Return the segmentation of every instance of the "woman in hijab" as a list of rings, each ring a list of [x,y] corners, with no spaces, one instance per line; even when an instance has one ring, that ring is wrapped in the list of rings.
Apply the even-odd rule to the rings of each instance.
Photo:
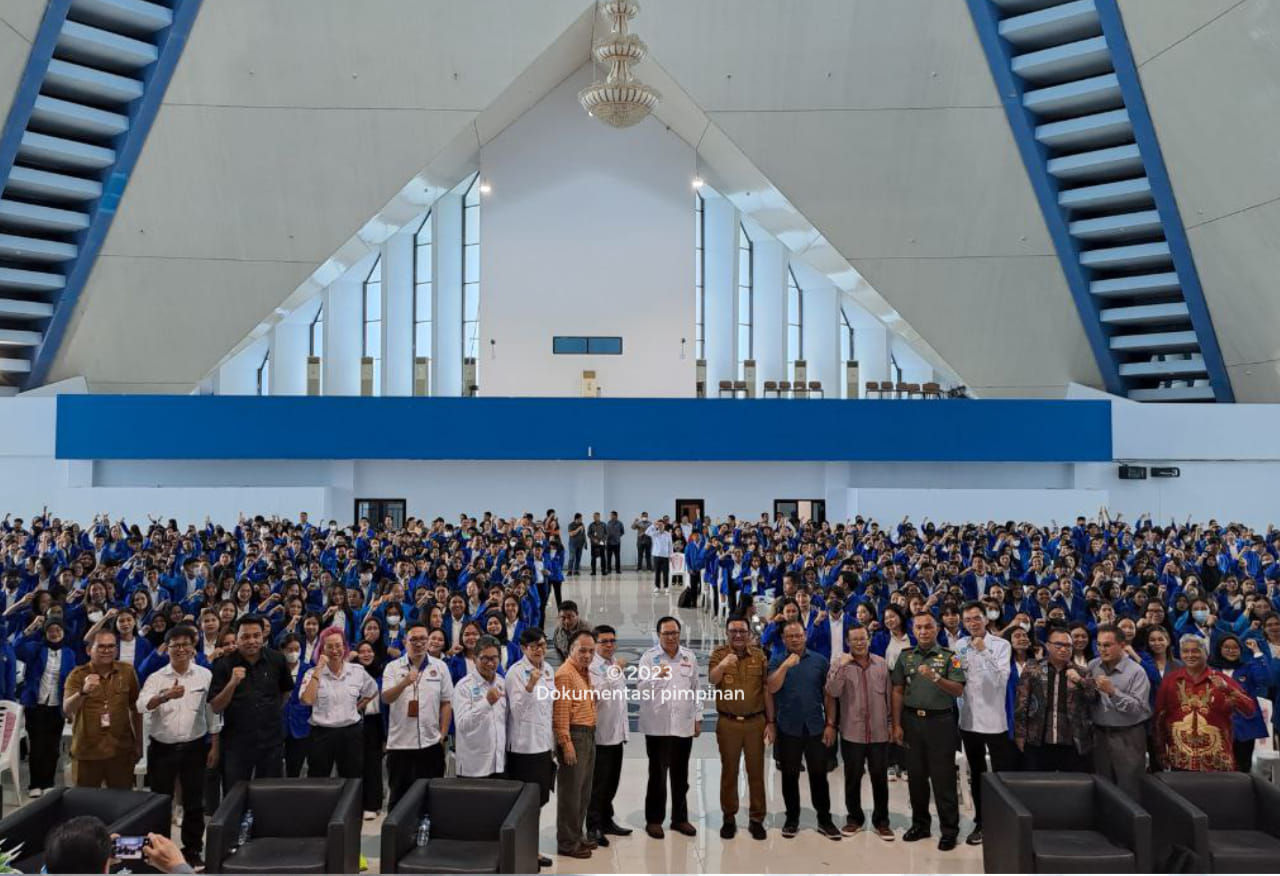
[[[38,797],[54,786],[60,750],[64,719],[61,706],[66,679],[76,664],[75,650],[66,645],[66,633],[62,621],[36,616],[19,636],[15,644],[15,655],[26,664],[21,697],[29,741],[30,797]]]
[[[374,644],[366,638],[357,644],[355,651],[355,662],[364,668],[378,686],[379,696],[370,701],[363,710],[362,727],[364,751],[362,796],[365,821],[374,819],[382,808],[383,794],[383,749],[386,736],[381,691],[382,672],[385,666],[385,656],[380,656]],[[370,623],[377,623],[376,619],[370,618],[365,621],[366,631]]]
[[[1233,678],[1253,700],[1255,708],[1253,714],[1246,717],[1235,711],[1232,716],[1233,753],[1237,771],[1247,773],[1252,771],[1253,754],[1256,741],[1267,737],[1268,733],[1265,719],[1258,703],[1258,697],[1267,695],[1270,676],[1268,663],[1256,641],[1252,639],[1245,640],[1248,648],[1241,644],[1241,639],[1233,634],[1225,634],[1219,641],[1211,665]]]

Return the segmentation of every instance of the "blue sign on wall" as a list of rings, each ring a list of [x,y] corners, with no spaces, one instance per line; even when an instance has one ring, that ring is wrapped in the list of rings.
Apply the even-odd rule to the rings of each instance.
[[[417,398],[65,395],[58,397],[56,456],[67,459],[416,459],[706,461],[876,461],[1066,462],[1109,461],[1112,457],[1110,402],[1102,401],[976,400],[904,401],[518,398]]]

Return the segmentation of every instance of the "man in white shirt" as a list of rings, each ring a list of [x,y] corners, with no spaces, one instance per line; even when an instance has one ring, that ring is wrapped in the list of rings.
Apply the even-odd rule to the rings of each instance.
[[[508,668],[505,687],[508,711],[506,773],[509,779],[538,784],[541,790],[540,807],[549,800],[554,772],[553,751],[555,744],[552,717],[556,687],[552,667],[546,662],[547,642],[542,629],[530,628],[522,632],[520,642],[523,657]],[[551,858],[539,854],[539,865],[545,867],[553,865]]]
[[[672,551],[672,537],[664,522],[660,520],[649,527],[645,533],[651,540],[651,549],[654,566],[654,589],[655,595],[669,588],[669,577],[670,559]]]
[[[387,664],[383,671],[382,699],[389,707],[386,759],[390,788],[388,811],[393,808],[414,781],[420,778],[441,778],[446,770],[442,738],[452,719],[454,688],[447,665],[443,661],[428,654],[429,631],[423,623],[412,623],[406,632],[407,654]]]
[[[955,654],[962,661],[966,679],[963,696],[959,699],[960,713],[959,724],[962,742],[971,775],[971,792],[975,807],[974,828],[966,840],[969,845],[982,844],[981,776],[986,770],[986,757],[989,752],[994,772],[1010,771],[1018,769],[1017,752],[1010,737],[1005,707],[1007,686],[1011,670],[1011,646],[1003,638],[989,634],[984,604],[974,601],[965,604],[962,610],[962,623],[968,635],[951,644]]]
[[[502,645],[492,636],[480,637],[476,647],[475,668],[455,686],[453,704],[455,718],[457,775],[461,777],[499,778],[505,769],[507,709],[504,681],[497,673]]]
[[[173,796],[176,781],[181,781],[183,820],[181,831],[183,856],[194,866],[200,866],[204,826],[204,792],[205,770],[216,768],[219,756],[218,734],[221,728],[221,717],[208,705],[211,671],[193,661],[198,633],[193,626],[181,625],[169,630],[165,638],[170,659],[169,664],[150,675],[142,687],[135,705],[138,712],[145,716],[145,727],[150,738],[147,764],[150,791]]]
[[[609,846],[607,835],[626,836],[632,833],[631,829],[621,827],[614,820],[613,801],[619,786],[624,746],[628,736],[628,722],[626,692],[625,661],[616,657],[617,633],[612,626],[600,625],[595,628],[597,651],[589,670],[592,689],[599,692],[596,707],[595,763],[586,821],[589,840],[601,847]]]
[[[645,803],[646,831],[651,837],[661,839],[664,835],[662,824],[666,810],[668,774],[671,793],[671,829],[688,836],[696,835],[696,829],[688,820],[688,768],[693,738],[701,734],[702,707],[698,699],[698,670],[695,656],[692,651],[680,645],[680,623],[675,617],[660,618],[656,628],[660,644],[642,654],[637,669],[637,690],[640,697],[639,730],[644,733],[649,766]]]
[[[336,764],[339,777],[350,779],[362,778],[364,770],[363,711],[366,705],[378,696],[377,685],[362,666],[347,659],[348,649],[344,634],[336,628],[328,628],[321,633],[319,639],[322,659],[305,674],[299,699],[303,704],[312,707],[308,775],[312,777],[328,777]]]

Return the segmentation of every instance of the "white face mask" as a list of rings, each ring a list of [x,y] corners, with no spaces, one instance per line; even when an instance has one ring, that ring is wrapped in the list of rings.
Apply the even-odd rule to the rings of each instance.
[[[88,618],[91,622],[96,623],[103,618],[103,612],[94,610],[87,613]]]
[[[1000,615],[999,611],[993,609],[986,612],[986,617],[990,620],[997,620]]]
[[[300,658],[300,652],[292,650],[283,652],[287,663],[291,665],[298,663]]]
[[[387,621],[388,625],[394,628],[399,626],[401,622],[401,618],[398,616],[387,616]]]

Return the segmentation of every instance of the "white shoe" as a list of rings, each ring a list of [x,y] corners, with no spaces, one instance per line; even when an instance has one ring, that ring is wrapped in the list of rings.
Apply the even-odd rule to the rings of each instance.
[[[657,587],[655,587],[652,594],[656,596],[661,594],[661,589]]]
[[[374,820],[377,816],[376,812],[366,810],[363,813],[363,819],[367,821]]]
[[[29,790],[28,798],[37,798],[43,795],[43,789],[34,787]]]

